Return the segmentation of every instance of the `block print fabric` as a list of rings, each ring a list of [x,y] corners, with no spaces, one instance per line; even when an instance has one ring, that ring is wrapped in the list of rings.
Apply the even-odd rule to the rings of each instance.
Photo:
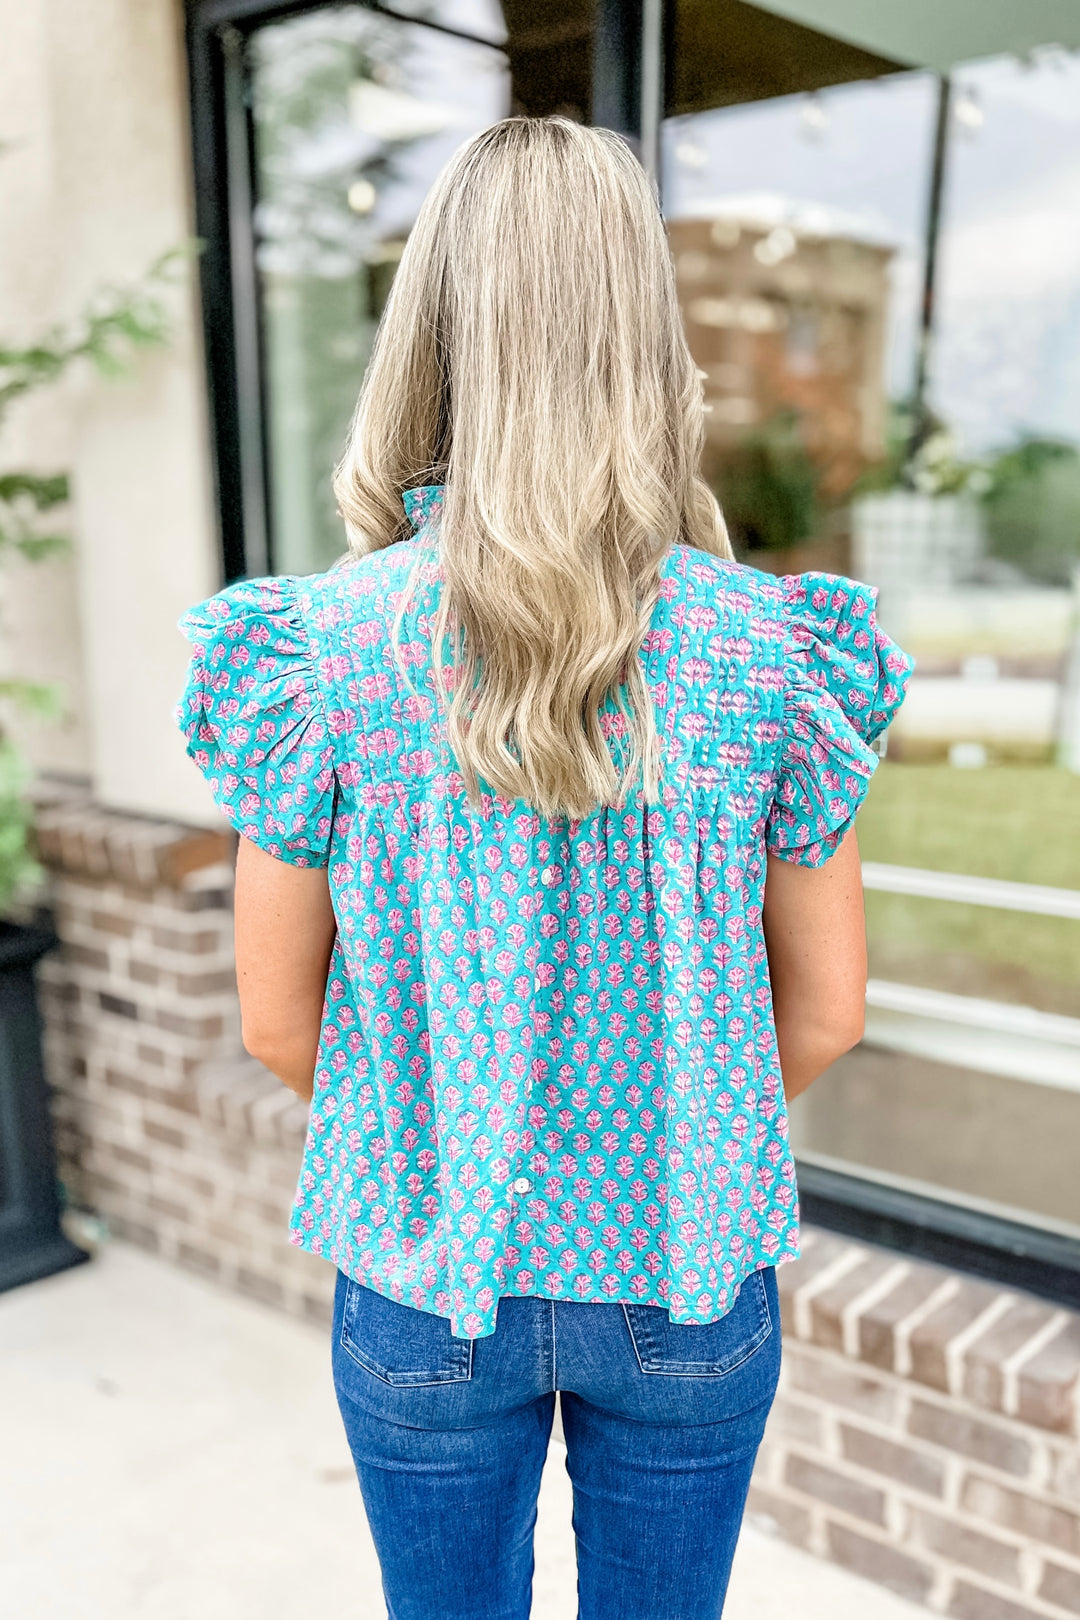
[[[681,546],[671,552],[642,656],[665,754],[661,802],[635,797],[581,820],[544,821],[526,805],[486,793],[479,814],[470,809],[442,730],[431,664],[430,625],[438,594],[440,488],[406,492],[413,537],[315,577],[258,579],[231,586],[184,617],[195,652],[179,716],[193,756],[234,828],[284,862],[326,866],[338,923],[306,1147],[291,1223],[292,1240],[390,1298],[446,1317],[462,1339],[493,1333],[502,1295],[656,1304],[678,1322],[709,1323],[729,1310],[744,1276],[798,1254],[798,1210],[761,922],[767,852],[813,867],[833,853],[862,801],[878,758],[872,745],[900,704],[912,663],[877,627],[872,588],[823,572],[779,578]],[[402,591],[409,584],[396,659],[391,639]],[[621,720],[613,704],[604,724],[618,748]]]

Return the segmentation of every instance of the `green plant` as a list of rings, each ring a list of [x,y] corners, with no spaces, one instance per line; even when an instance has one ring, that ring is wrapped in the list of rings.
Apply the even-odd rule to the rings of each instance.
[[[1054,585],[1067,585],[1080,560],[1080,451],[1071,443],[1031,436],[998,456],[990,466],[988,486],[984,496],[989,552],[1022,569],[1029,577]]]
[[[904,488],[934,496],[965,492],[980,500],[985,514],[988,554],[1012,565],[1033,580],[1052,585],[1068,585],[1080,560],[1080,448],[1071,443],[1038,435],[1022,436],[1011,446],[983,459],[961,459],[953,434],[939,417],[925,417],[926,435],[911,454],[913,413],[904,403],[892,403],[884,456],[866,471],[855,486],[855,496]]]
[[[153,262],[138,285],[103,287],[74,321],[49,328],[28,345],[0,344],[0,428],[11,407],[34,391],[57,382],[71,367],[83,362],[105,377],[125,374],[136,351],[164,344],[169,334],[169,315],[160,293],[192,250],[188,245],[168,251]],[[35,563],[64,552],[70,543],[56,519],[70,498],[69,478],[65,472],[38,472],[19,469],[0,473],[0,563],[16,556]],[[32,774],[24,755],[7,728],[0,723],[0,914],[7,909],[15,892],[38,874],[30,849],[30,808],[25,794]],[[11,676],[0,679],[0,712],[20,712],[55,718],[62,710],[61,695],[56,687]]]
[[[922,412],[920,434],[915,434],[915,415],[909,403],[890,402],[884,455],[869,466],[859,479],[853,492],[856,496],[902,489],[935,496],[967,492],[982,496],[988,487],[988,470],[984,462],[960,458],[957,441],[943,419],[927,411]]]
[[[804,446],[799,415],[791,409],[777,413],[757,430],[746,435],[725,460],[719,474],[717,492],[737,544],[745,550],[776,549],[790,546],[817,533],[822,517],[821,472]]]

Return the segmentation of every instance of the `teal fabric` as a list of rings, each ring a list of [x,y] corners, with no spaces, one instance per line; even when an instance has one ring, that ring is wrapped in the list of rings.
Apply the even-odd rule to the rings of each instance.
[[[766,851],[811,866],[828,859],[855,816],[879,757],[872,745],[900,704],[912,663],[877,627],[871,587],[821,572],[780,578],[679,545],[665,560],[660,595],[640,655],[655,704],[665,763],[660,803],[646,804],[640,792],[583,820],[544,820],[526,805],[485,793],[479,814],[469,807],[442,729],[431,667],[430,623],[438,598],[439,487],[407,492],[413,537],[314,577],[253,580],[231,586],[183,618],[194,652],[179,722],[225,816],[240,833],[286,863],[326,866],[338,923],[306,1147],[291,1224],[292,1240],[389,1298],[448,1318],[456,1338],[491,1335],[502,1295],[661,1305],[676,1323],[710,1323],[728,1312],[746,1275],[798,1255],[798,1209],[761,924]],[[412,579],[396,659],[391,640],[403,586]],[[604,720],[613,748],[620,745],[615,705]]]

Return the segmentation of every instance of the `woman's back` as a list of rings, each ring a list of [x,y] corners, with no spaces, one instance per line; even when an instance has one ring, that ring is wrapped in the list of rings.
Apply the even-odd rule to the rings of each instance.
[[[655,707],[662,771],[658,803],[637,792],[582,819],[543,818],[525,804],[485,792],[479,807],[470,805],[442,723],[430,640],[441,588],[438,549],[440,488],[405,493],[418,536],[310,579],[253,581],[232,588],[188,616],[184,629],[199,646],[184,716],[191,750],[240,833],[287,863],[327,865],[337,924],[306,1154],[292,1222],[292,1239],[389,1297],[448,1318],[455,1336],[492,1334],[502,1295],[665,1305],[673,1322],[709,1322],[726,1313],[745,1275],[798,1253],[798,1211],[761,918],[766,850],[808,866],[825,860],[849,826],[877,761],[870,745],[899,703],[910,662],[876,628],[869,589],[828,574],[776,578],[684,545],[669,552],[639,661]],[[617,756],[625,720],[613,702],[601,718]]]
[[[701,475],[702,384],[685,340],[658,199],[623,140],[561,119],[510,118],[459,148],[426,198],[396,270],[335,487],[354,557],[322,577],[239,583],[192,612],[183,626],[197,647],[182,713],[189,748],[237,831],[237,963],[245,1045],[313,1105],[291,1226],[294,1241],[338,1266],[333,1326],[335,1386],[379,1553],[388,1608],[398,1620],[524,1620],[530,1610],[532,1525],[558,1390],[577,1538],[580,1620],[713,1620],[720,1612],[755,1455],[778,1378],[781,1336],[775,1265],[798,1252],[798,1210],[785,1103],[860,1038],[865,990],[865,932],[852,821],[877,760],[870,744],[898,705],[910,663],[876,628],[869,588],[824,574],[778,579],[734,562],[715,495]]]

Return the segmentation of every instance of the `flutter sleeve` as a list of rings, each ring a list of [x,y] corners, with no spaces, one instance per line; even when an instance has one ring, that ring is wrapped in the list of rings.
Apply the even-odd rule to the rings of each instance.
[[[318,649],[305,628],[295,578],[250,580],[231,586],[184,615],[179,627],[193,646],[187,684],[175,714],[187,742],[187,751],[207,779],[218,806],[237,832],[280,860],[300,867],[328,865],[335,796],[334,751],[318,678]]]
[[[818,867],[834,853],[862,804],[879,757],[872,745],[889,724],[903,700],[914,662],[880,629],[875,614],[876,590],[871,586],[822,572],[782,577],[785,636],[785,693],[782,742],[777,786],[766,824],[766,844],[771,853],[794,863]]]

